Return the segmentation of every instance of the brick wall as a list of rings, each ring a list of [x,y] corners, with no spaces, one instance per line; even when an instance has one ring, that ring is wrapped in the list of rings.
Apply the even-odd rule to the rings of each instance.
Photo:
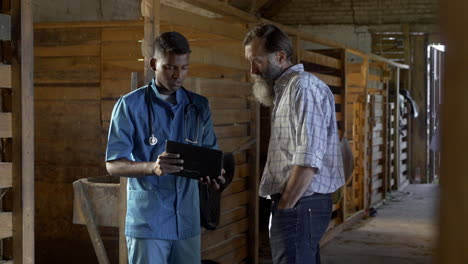
[[[285,24],[356,24],[360,25],[381,24],[401,24],[405,23],[414,24],[433,24],[437,23],[437,16],[438,0],[293,0],[282,9],[272,20]]]

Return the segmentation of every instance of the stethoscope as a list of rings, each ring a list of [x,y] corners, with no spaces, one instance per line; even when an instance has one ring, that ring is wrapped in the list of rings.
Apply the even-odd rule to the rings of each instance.
[[[185,141],[194,144],[198,144],[199,129],[200,123],[200,116],[198,111],[198,107],[193,103],[191,96],[185,88],[181,87],[185,92],[189,100],[189,104],[184,106],[184,123]],[[158,143],[158,139],[155,137],[153,123],[154,114],[152,104],[152,99],[150,91],[151,91],[152,83],[151,81],[146,87],[145,96],[148,114],[148,120],[150,132],[150,137],[148,138],[148,142],[152,147]],[[187,135],[187,124],[188,118],[187,114],[192,108],[195,112],[197,117],[197,130],[195,139],[190,139]]]

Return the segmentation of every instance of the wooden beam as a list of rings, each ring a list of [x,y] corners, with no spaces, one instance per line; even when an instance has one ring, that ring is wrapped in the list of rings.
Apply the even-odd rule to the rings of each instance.
[[[141,5],[142,3],[142,15],[144,18],[144,38],[142,44],[142,52],[144,57],[145,77],[145,83],[148,83],[154,76],[154,72],[151,68],[149,62],[152,57],[153,59],[154,47],[154,42],[155,38],[159,35],[159,29],[161,14],[161,5],[159,0],[142,0]]]
[[[325,66],[332,68],[339,69],[341,70],[343,64],[341,60],[315,52],[311,51],[303,50],[301,53],[301,61],[304,61],[320,65]]]
[[[251,14],[235,7],[225,2],[216,1],[208,0],[185,0],[183,1],[202,8],[222,15],[236,19],[241,19],[248,22],[254,22],[258,19]]]
[[[34,101],[33,68],[34,64],[33,43],[33,22],[32,5],[31,0],[12,1],[11,15],[12,35],[11,41],[14,48],[12,56],[12,90],[13,94],[12,125],[13,149],[12,165],[13,179],[12,187],[13,199],[13,257],[15,264],[34,263],[34,258],[35,254],[34,247],[34,213],[35,209],[34,202],[35,191],[34,184]]]
[[[462,139],[468,130],[468,105],[465,100],[468,96],[468,76],[465,65],[468,58],[468,37],[465,26],[468,22],[468,17],[466,13],[468,9],[468,2],[464,0],[447,0],[440,7],[441,20],[447,48],[445,55],[445,67],[443,67],[443,94],[442,115],[441,158],[442,164],[440,182],[439,230],[438,251],[435,259],[437,264],[450,263],[468,263],[468,244],[466,239],[468,235],[468,229],[466,225],[468,221],[468,196],[466,190],[468,183],[467,173],[468,169],[468,152],[464,151],[468,146],[468,141]]]
[[[231,23],[217,19],[209,18],[198,15],[191,13],[172,7],[164,5],[161,5],[160,20],[173,25],[183,26],[189,29],[196,30],[204,32],[218,35],[229,38],[238,40],[242,40],[246,34],[247,30],[244,25]],[[210,1],[210,3],[215,3],[215,1]],[[238,47],[241,49],[241,46]]]

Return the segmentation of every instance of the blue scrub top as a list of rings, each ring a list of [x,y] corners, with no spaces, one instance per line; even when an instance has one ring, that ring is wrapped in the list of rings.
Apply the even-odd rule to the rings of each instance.
[[[141,162],[156,161],[158,156],[165,150],[165,141],[169,140],[212,148],[218,148],[207,98],[181,88],[176,91],[176,99],[177,103],[173,105],[162,100],[153,79],[151,92],[153,113],[153,131],[158,141],[156,145],[152,146],[148,143],[150,132],[148,120],[148,111],[145,99],[146,85],[120,98],[114,106],[109,131],[106,155],[106,161],[110,161],[125,158],[132,161]],[[198,181],[169,174],[162,176],[148,176],[133,178],[128,178],[126,226],[125,231],[126,236],[157,239],[180,240],[189,238],[200,234],[199,198]]]

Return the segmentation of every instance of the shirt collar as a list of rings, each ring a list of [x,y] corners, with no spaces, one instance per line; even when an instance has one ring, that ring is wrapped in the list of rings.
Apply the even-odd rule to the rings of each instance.
[[[288,83],[293,74],[303,72],[305,67],[301,64],[297,64],[292,66],[285,70],[275,82],[274,87],[275,94],[280,94],[284,89]]]
[[[185,87],[184,89],[182,86],[178,89],[177,89],[175,93],[176,97],[176,105],[180,104],[181,103],[187,103],[188,101],[187,95],[188,96],[187,92],[184,91]],[[155,83],[155,78],[153,78],[151,82],[151,86],[154,93],[155,93],[156,97],[164,101],[162,98],[160,93]]]

